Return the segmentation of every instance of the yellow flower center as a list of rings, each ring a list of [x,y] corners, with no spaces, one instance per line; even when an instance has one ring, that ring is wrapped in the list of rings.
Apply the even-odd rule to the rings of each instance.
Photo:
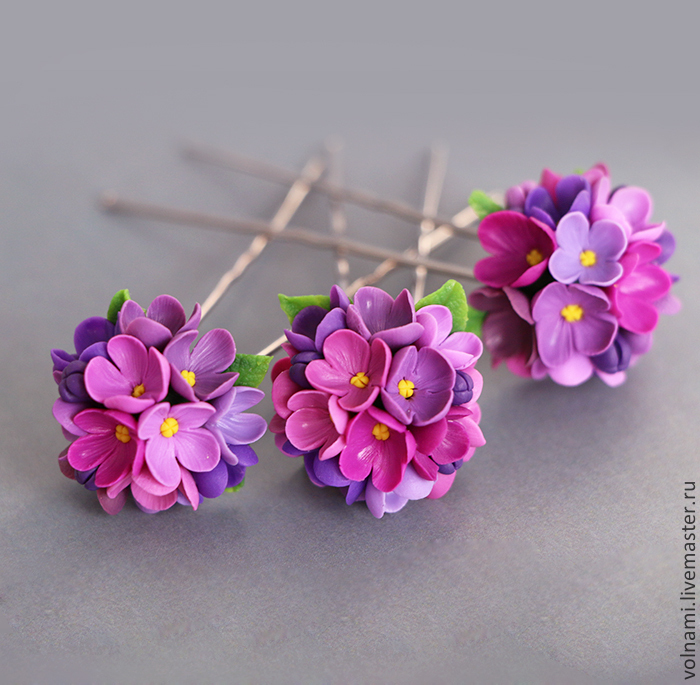
[[[595,252],[591,250],[585,250],[581,252],[579,257],[581,265],[585,267],[590,267],[595,265],[597,261],[597,256]]]
[[[584,311],[580,305],[576,304],[570,304],[561,309],[560,315],[568,322],[577,322],[581,320],[584,314]]]
[[[139,384],[134,387],[132,393],[132,397],[137,398],[144,394],[145,392],[145,388],[144,384]]]
[[[194,372],[186,370],[182,370],[181,373],[182,376],[187,382],[191,387],[195,385],[196,377]]]
[[[414,393],[415,386],[413,382],[409,380],[403,379],[398,382],[398,388],[399,394],[405,398],[410,398]]]
[[[131,437],[127,427],[121,424],[117,424],[115,431],[115,436],[117,440],[125,444],[131,441]]]
[[[375,439],[383,441],[387,440],[390,436],[390,432],[388,428],[385,424],[381,423],[376,423],[372,430],[372,434]]]
[[[162,436],[167,438],[171,438],[177,433],[179,429],[179,425],[176,419],[169,417],[163,421],[161,425],[160,430]]]
[[[364,372],[359,372],[350,379],[350,383],[354,386],[361,389],[365,388],[369,385],[370,379]]]
[[[536,265],[542,262],[544,258],[541,252],[538,249],[534,248],[526,254],[526,258],[527,264],[531,267]]]

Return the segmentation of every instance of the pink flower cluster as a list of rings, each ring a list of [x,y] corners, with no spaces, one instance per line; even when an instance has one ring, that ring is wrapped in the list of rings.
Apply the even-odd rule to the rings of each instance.
[[[475,264],[475,276],[486,285],[470,294],[469,305],[485,313],[481,335],[495,366],[503,362],[517,375],[539,379],[549,376],[560,385],[575,386],[596,374],[611,387],[624,383],[627,369],[652,347],[652,334],[662,313],[675,313],[681,306],[670,290],[675,278],[662,267],[675,249],[675,240],[663,223],[652,223],[652,199],[646,190],[634,186],[620,187],[612,191],[607,166],[599,164],[584,173],[562,177],[544,169],[539,184],[529,181],[506,191],[506,208],[486,215],[478,228],[482,247],[491,255]]]
[[[229,332],[218,328],[203,335],[191,350],[201,316],[198,304],[189,320],[177,299],[162,294],[145,311],[122,291],[114,299],[110,318],[92,317],[79,324],[74,335],[76,353],[53,349],[54,377],[59,386],[59,396],[52,410],[70,444],[58,457],[62,473],[96,492],[101,505],[109,514],[117,514],[124,506],[129,489],[139,507],[150,513],[166,509],[178,502],[197,508],[204,497],[216,497],[242,482],[246,467],[258,462],[250,443],[262,437],[267,427],[263,417],[243,412],[258,403],[264,395],[259,389],[236,385],[239,374],[230,370],[236,356],[234,340]]]
[[[400,510],[410,500],[441,497],[450,489],[457,471],[485,441],[478,425],[481,416],[477,401],[482,388],[482,377],[474,368],[482,352],[481,342],[474,334],[461,331],[449,307],[438,304],[415,305],[409,293],[405,290],[395,299],[377,288],[360,288],[352,304],[344,292],[335,286],[325,304],[302,307],[293,319],[284,348],[288,355],[274,365],[272,396],[276,414],[269,426],[281,451],[291,457],[303,456],[308,477],[316,486],[343,488],[348,505],[363,499],[375,517]]]

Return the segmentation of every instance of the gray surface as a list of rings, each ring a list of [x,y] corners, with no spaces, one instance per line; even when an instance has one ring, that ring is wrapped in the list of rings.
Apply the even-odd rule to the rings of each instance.
[[[120,4],[111,12],[61,5],[16,11],[3,26],[0,185],[3,392],[0,407],[0,666],[1,682],[268,682],[679,683],[682,482],[698,478],[698,212],[700,148],[694,17],[638,11],[520,7],[459,14],[391,11],[381,6],[250,8],[219,18],[200,5],[196,16]],[[246,238],[104,216],[95,207],[96,192],[108,186],[147,199],[254,218],[271,217],[285,193],[278,186],[183,161],[177,154],[177,138],[192,137],[298,168],[331,132],[345,137],[348,183],[420,206],[429,144],[437,137],[451,144],[451,158],[441,210],[455,213],[473,188],[501,188],[537,174],[544,164],[563,171],[606,160],[616,181],[643,185],[656,197],[656,217],[667,220],[681,246],[670,267],[684,276],[676,291],[685,303],[682,315],[662,319],[653,351],[616,391],[595,380],[576,390],[522,381],[484,363],[483,428],[489,443],[470,461],[446,499],[409,504],[402,513],[376,521],[363,506],[350,507],[306,482],[300,463],[277,454],[269,435],[259,443],[260,460],[240,494],[206,502],[196,514],[181,508],[150,518],[129,504],[117,518],[103,514],[94,496],[61,476],[54,460],[65,443],[49,412],[55,393],[47,349],[69,346],[74,326],[83,318],[103,311],[113,291],[127,285],[141,304],[166,291],[188,304],[203,299],[247,242]],[[335,276],[330,255],[274,244],[206,321],[232,330],[240,351],[252,352],[277,336],[285,322],[275,294],[325,292]],[[416,230],[400,221],[350,209],[350,234],[396,248],[410,246]],[[303,207],[295,223],[327,231],[327,201],[314,195]],[[466,242],[439,254],[472,263],[478,255]],[[404,270],[384,282],[393,294],[412,282]],[[371,263],[353,259],[353,275],[364,273]]]

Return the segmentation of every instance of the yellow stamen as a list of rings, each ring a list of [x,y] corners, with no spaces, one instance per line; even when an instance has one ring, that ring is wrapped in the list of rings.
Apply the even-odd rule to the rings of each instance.
[[[350,383],[356,387],[363,389],[369,385],[370,379],[364,372],[359,372],[350,379]]]
[[[590,267],[595,265],[597,261],[597,256],[595,252],[591,250],[585,250],[581,252],[579,257],[581,265],[585,267]]]
[[[167,438],[171,438],[177,433],[179,429],[179,425],[176,419],[169,417],[163,421],[161,425],[160,430],[162,436]]]
[[[144,384],[140,384],[136,386],[135,386],[132,392],[132,397],[137,398],[144,394],[145,392],[145,388]]]
[[[413,382],[409,380],[403,379],[398,382],[398,388],[399,394],[405,398],[410,398],[414,393],[415,386]]]
[[[196,378],[194,372],[186,370],[182,370],[181,373],[182,376],[187,382],[191,387],[195,385]]]
[[[527,253],[526,258],[527,263],[531,267],[536,265],[540,263],[544,260],[544,257],[538,249],[534,248],[529,252]]]
[[[376,423],[372,430],[372,435],[378,440],[384,441],[390,438],[390,432],[388,428],[385,424],[381,423]]]
[[[117,424],[115,431],[116,439],[125,444],[131,441],[131,437],[127,427],[121,424]]]
[[[581,320],[584,314],[584,311],[580,305],[576,304],[569,304],[563,308],[560,312],[561,316],[568,322],[577,322]]]

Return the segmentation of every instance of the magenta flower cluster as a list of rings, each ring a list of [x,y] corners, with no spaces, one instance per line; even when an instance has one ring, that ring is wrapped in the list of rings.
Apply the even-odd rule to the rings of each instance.
[[[405,289],[395,300],[385,292],[372,286],[359,289],[352,304],[346,294],[335,285],[325,306],[312,305],[301,308],[293,319],[292,329],[286,331],[288,342],[283,346],[288,355],[273,367],[272,397],[276,413],[270,425],[280,451],[291,457],[303,456],[308,477],[316,486],[342,488],[348,505],[363,499],[375,517],[400,510],[410,500],[441,497],[449,490],[458,470],[485,441],[479,427],[480,411],[477,403],[483,380],[474,367],[482,352],[481,342],[474,334],[455,330],[451,309],[439,304],[428,304],[417,311],[410,295]]]
[[[486,285],[470,294],[469,305],[485,313],[481,335],[495,366],[502,362],[515,374],[540,379],[548,376],[561,385],[575,386],[596,374],[611,387],[625,382],[626,370],[650,349],[660,313],[675,313],[681,306],[670,290],[675,278],[662,267],[675,250],[675,240],[663,223],[652,223],[652,199],[645,189],[629,186],[612,190],[607,166],[600,164],[583,173],[562,177],[544,169],[539,184],[529,181],[506,191],[506,208],[486,215],[479,225],[479,238],[484,249],[491,255],[475,264],[475,276]]]
[[[247,467],[258,462],[251,445],[267,431],[264,418],[245,412],[264,398],[261,390],[236,384],[239,374],[230,370],[237,353],[231,333],[220,328],[207,332],[194,344],[202,313],[198,304],[188,320],[181,304],[168,294],[157,297],[145,311],[122,290],[115,298],[122,297],[110,318],[92,317],[80,323],[74,333],[75,354],[60,350],[51,351],[59,394],[52,411],[70,444],[58,457],[62,473],[96,492],[101,505],[109,514],[117,514],[125,504],[129,489],[141,510],[151,513],[167,509],[177,502],[197,508],[204,498],[213,498],[242,483]]]

